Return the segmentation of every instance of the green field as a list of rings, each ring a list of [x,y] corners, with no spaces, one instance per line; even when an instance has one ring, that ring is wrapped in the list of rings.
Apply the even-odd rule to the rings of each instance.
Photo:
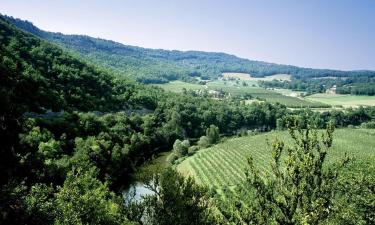
[[[294,91],[290,89],[283,89],[276,88],[272,89],[272,90],[283,95],[294,97],[301,96],[301,95],[306,93],[307,92],[299,91]]]
[[[262,81],[270,81],[275,80],[286,81],[290,81],[291,79],[291,75],[287,74],[277,74],[260,78],[256,77],[252,77],[250,74],[244,73],[224,73],[222,74],[224,78],[237,78],[241,80],[250,81],[257,81],[255,82]]]
[[[271,103],[280,103],[286,105],[287,107],[294,108],[310,107],[313,108],[324,108],[329,107],[329,105],[322,103],[315,102],[295,97],[285,95],[272,90],[268,90],[263,88],[251,85],[251,80],[248,86],[243,86],[242,82],[228,81],[213,81],[209,82],[205,85],[196,84],[188,83],[180,81],[175,81],[164,84],[155,85],[162,88],[167,91],[175,92],[179,93],[183,91],[183,87],[187,90],[222,90],[227,93],[229,93],[233,96],[238,96],[246,94],[249,94],[253,96],[264,100]],[[243,81],[247,83],[247,81]]]
[[[187,90],[203,90],[205,89],[205,85],[204,85],[189,83],[181,81],[173,81],[168,83],[162,84],[153,85],[156,86],[163,88],[164,90],[173,92],[180,93],[184,90],[182,89],[185,88]]]
[[[184,174],[193,176],[200,183],[216,189],[220,193],[223,189],[227,189],[234,191],[236,187],[242,187],[245,179],[244,171],[247,165],[247,159],[250,155],[255,159],[253,160],[263,174],[270,169],[271,150],[267,145],[267,138],[271,141],[277,138],[290,143],[291,140],[287,131],[274,131],[274,132],[239,138],[233,138],[209,148],[201,150],[194,155],[186,159],[177,166],[178,170]],[[349,155],[355,156],[358,160],[365,159],[371,156],[375,156],[375,130],[361,129],[337,129],[334,134],[334,143],[332,148],[328,153],[328,162],[336,161],[344,156],[344,152],[348,152]]]
[[[334,106],[352,107],[363,106],[375,106],[375,96],[366,96],[352,95],[348,95],[332,94],[318,93],[320,94],[315,94],[307,97],[305,98],[311,101],[324,103],[327,104]]]

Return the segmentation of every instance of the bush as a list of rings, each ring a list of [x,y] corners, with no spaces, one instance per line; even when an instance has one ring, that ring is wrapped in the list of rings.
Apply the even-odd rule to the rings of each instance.
[[[375,129],[375,121],[371,121],[369,122],[363,123],[361,124],[361,128],[371,129]]]
[[[210,144],[214,144],[218,142],[220,138],[219,133],[219,129],[218,127],[214,125],[210,125],[210,126],[206,131],[206,135],[209,139]]]
[[[57,214],[55,224],[126,224],[127,221],[121,213],[121,206],[116,201],[115,193],[109,191],[108,186],[95,178],[98,174],[96,170],[93,168],[88,171],[83,171],[80,169],[69,172],[63,185],[59,189],[56,195],[55,207]]]
[[[147,218],[148,224],[168,225],[172,224],[187,225],[206,225],[217,224],[219,223],[214,216],[214,210],[211,206],[211,200],[207,189],[196,184],[193,178],[191,177],[186,178],[175,170],[167,169],[161,174],[155,176],[152,182],[148,185],[155,194],[147,195],[142,202],[146,210],[143,213],[142,218]]]
[[[190,156],[196,153],[200,148],[199,146],[193,146],[189,147],[188,151],[188,155]]]
[[[174,164],[177,159],[180,158],[174,153],[176,152],[172,152],[168,157],[167,160],[170,164]]]
[[[201,136],[198,142],[197,141],[198,146],[205,148],[209,147],[211,144],[211,143],[210,139],[206,136]]]
[[[178,139],[174,142],[173,146],[173,150],[175,154],[179,157],[180,157],[184,156],[188,154],[188,149],[190,146],[190,142],[187,140],[182,141]]]

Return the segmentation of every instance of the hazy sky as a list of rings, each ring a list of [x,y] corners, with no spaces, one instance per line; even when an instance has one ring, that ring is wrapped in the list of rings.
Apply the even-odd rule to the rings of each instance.
[[[317,68],[352,69],[375,69],[375,0],[260,0],[256,1],[244,0],[100,0],[0,0],[0,13],[28,20],[44,30],[60,32],[70,34],[82,34],[109,39],[126,44],[152,48],[225,52],[246,58],[271,62]]]

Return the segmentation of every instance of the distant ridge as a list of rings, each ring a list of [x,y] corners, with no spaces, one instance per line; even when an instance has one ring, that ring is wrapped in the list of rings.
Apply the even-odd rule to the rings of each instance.
[[[116,42],[99,38],[95,38],[84,35],[67,35],[59,33],[44,31],[35,26],[31,22],[3,15],[2,17],[22,30],[29,32],[39,37],[56,43],[65,48],[73,51],[77,53],[82,57],[102,66],[110,69],[119,74],[127,76],[144,83],[164,83],[173,80],[182,80],[189,81],[193,80],[197,77],[204,79],[215,79],[225,72],[237,72],[248,73],[255,77],[261,77],[276,74],[290,74],[295,79],[306,78],[328,77],[375,76],[375,71],[364,70],[346,71],[323,69],[315,69],[298,67],[290,65],[283,65],[240,58],[230,54],[213,52],[191,51],[166,50],[160,49],[151,49],[121,44]]]

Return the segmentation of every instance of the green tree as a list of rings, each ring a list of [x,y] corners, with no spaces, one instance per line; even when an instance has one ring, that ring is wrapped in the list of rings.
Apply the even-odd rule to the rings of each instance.
[[[151,180],[147,186],[154,193],[145,197],[144,200],[146,224],[159,225],[169,225],[173,224],[186,225],[194,225],[217,224],[214,217],[215,214],[212,209],[212,205],[207,190],[203,187],[197,185],[191,177],[186,178],[173,169],[168,169],[161,174],[157,175]]]
[[[338,175],[337,169],[327,168],[324,167],[327,151],[332,146],[334,128],[333,123],[328,123],[326,133],[325,131],[320,140],[318,132],[311,124],[304,125],[299,124],[297,119],[293,123],[289,124],[289,132],[293,141],[293,146],[286,147],[283,141],[275,140],[272,144],[272,155],[273,159],[271,165],[272,173],[263,177],[259,173],[255,166],[252,157],[248,158],[249,166],[247,173],[247,181],[251,189],[254,191],[253,200],[245,217],[250,222],[258,224],[317,224],[327,219],[331,212],[335,181]]]
[[[28,217],[27,218],[27,223],[34,224],[53,224],[56,215],[54,201],[53,197],[54,189],[50,186],[44,185],[46,184],[41,184],[37,183],[31,187],[29,193],[23,197],[23,199]]]
[[[201,136],[197,143],[198,145],[199,146],[205,148],[210,146],[211,144],[211,143],[210,139],[206,136]]]
[[[220,138],[219,133],[219,129],[218,127],[214,125],[210,125],[210,126],[206,131],[206,135],[209,139],[210,140],[210,144],[216,144],[219,140]]]
[[[331,217],[332,224],[360,225],[371,224],[375,224],[375,157],[373,156],[367,159],[355,160],[341,172],[338,178],[338,184],[335,188],[336,192],[335,194],[333,211],[335,212]]]
[[[186,140],[182,141],[178,139],[174,142],[173,147],[174,154],[175,154],[179,157],[181,157],[187,155],[188,151],[188,149],[190,146],[190,144],[188,140]]]
[[[79,169],[74,171],[69,172],[63,186],[59,190],[56,195],[56,210],[57,214],[55,224],[114,224],[126,224],[127,222],[121,213],[121,207],[115,200],[115,195],[109,191],[107,185],[102,183],[96,179],[97,172],[93,169],[85,172]]]

